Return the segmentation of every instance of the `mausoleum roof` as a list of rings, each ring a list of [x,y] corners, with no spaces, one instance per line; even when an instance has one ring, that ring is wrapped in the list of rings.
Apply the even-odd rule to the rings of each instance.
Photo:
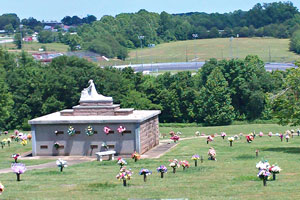
[[[162,112],[159,110],[133,110],[132,114],[121,116],[100,115],[92,116],[64,116],[59,113],[61,112],[57,112],[40,117],[30,120],[29,119],[29,124],[33,125],[38,124],[82,124],[103,123],[140,123],[144,121],[160,114]],[[69,110],[63,110],[63,112],[74,111],[71,109]]]

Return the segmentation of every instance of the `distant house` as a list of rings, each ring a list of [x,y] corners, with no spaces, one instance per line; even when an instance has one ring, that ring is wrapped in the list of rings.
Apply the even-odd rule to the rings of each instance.
[[[30,36],[28,37],[23,38],[23,41],[26,42],[32,42],[33,41],[33,37]]]
[[[52,26],[46,25],[45,27],[44,25],[44,30],[52,31],[53,27]]]

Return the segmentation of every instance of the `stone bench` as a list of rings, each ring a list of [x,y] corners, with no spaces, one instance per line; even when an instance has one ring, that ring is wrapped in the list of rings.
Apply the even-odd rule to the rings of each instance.
[[[116,154],[116,151],[110,150],[109,151],[99,152],[97,152],[95,153],[97,157],[97,161],[103,162],[102,161],[102,156],[104,156],[108,155],[109,156],[109,160],[114,160],[114,154]]]

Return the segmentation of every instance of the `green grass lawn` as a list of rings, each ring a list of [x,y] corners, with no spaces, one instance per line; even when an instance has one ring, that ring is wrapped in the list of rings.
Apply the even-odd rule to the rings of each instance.
[[[288,142],[280,142],[279,137],[271,137],[265,136],[261,138],[257,136],[251,145],[247,143],[244,137],[234,142],[233,147],[229,147],[228,141],[218,137],[211,143],[208,146],[204,138],[180,141],[178,145],[159,159],[145,159],[141,160],[136,163],[131,159],[127,159],[128,165],[134,173],[128,187],[123,187],[121,182],[115,178],[119,170],[116,161],[90,162],[71,166],[60,173],[58,168],[28,171],[21,176],[21,182],[16,182],[16,175],[12,173],[6,174],[0,174],[0,181],[5,185],[5,191],[1,197],[5,199],[118,199],[177,198],[202,199],[298,199],[300,196],[300,175],[299,171],[300,159],[300,137],[296,136]],[[272,164],[277,163],[283,170],[277,177],[277,181],[268,181],[267,187],[263,187],[263,183],[256,176],[258,171],[255,167],[256,163],[263,158],[268,160]],[[169,171],[162,180],[156,170],[159,165],[169,165],[168,160],[175,158],[191,162],[191,167],[183,172],[182,168],[178,169],[176,174],[171,173],[172,169],[168,167]],[[147,168],[153,171],[152,175],[148,177],[148,181],[144,184],[142,176],[137,174],[141,168]],[[197,168],[193,166],[191,158],[192,154],[198,154],[204,156],[204,163],[199,163]],[[217,151],[217,161],[213,161],[207,160],[207,151],[212,145]],[[259,157],[255,158],[255,150],[260,149]],[[253,125],[252,129],[258,125]]]
[[[219,38],[215,39],[205,39],[181,41],[166,43],[158,45],[154,48],[147,48],[134,50],[130,50],[129,57],[124,63],[135,63],[168,62],[185,62],[186,60],[190,61],[198,57],[197,61],[204,61],[212,58],[223,59],[223,58],[227,59],[231,58],[230,42],[229,38]],[[294,61],[300,58],[300,56],[289,51],[289,39],[263,38],[234,38],[232,44],[232,54],[234,58],[243,58],[250,54],[258,55],[264,62],[289,62]],[[113,60],[112,64],[122,64]]]
[[[0,147],[0,169],[10,168],[11,164],[14,160],[11,156],[12,154],[17,153],[21,154],[27,152],[31,151],[32,147],[31,141],[28,141],[28,144],[25,146],[21,145],[20,142],[12,141],[10,147],[6,144],[2,150],[1,145]],[[46,163],[51,161],[46,159],[40,160],[24,160],[21,158],[20,157],[20,162],[22,162],[27,165],[33,165]],[[9,136],[13,134],[11,131],[10,133],[6,135],[2,134],[0,137],[0,142],[1,140],[9,138]]]
[[[205,133],[207,135],[216,133],[220,134],[221,132],[225,132],[229,135],[237,135],[241,133],[248,134],[255,131],[257,134],[261,131],[266,134],[271,131],[271,132],[276,133],[284,133],[286,130],[293,129],[296,131],[298,127],[282,126],[275,124],[247,124],[245,125],[234,125],[226,126],[204,127],[185,127],[181,128],[165,127],[160,127],[160,132],[167,135],[167,139],[169,136],[169,132],[171,131],[178,132],[178,131],[182,133],[181,137],[190,137],[195,136],[195,132],[198,131],[201,133]]]
[[[46,46],[46,50],[48,51],[61,52],[67,52],[69,47],[67,45],[60,43],[48,43],[44,44],[36,42],[30,42],[28,43],[23,43],[23,50],[28,52],[29,53],[38,52],[39,50],[42,46]],[[0,44],[3,48],[5,48],[10,51],[18,51],[15,45],[16,44],[10,43],[6,43],[8,44]]]

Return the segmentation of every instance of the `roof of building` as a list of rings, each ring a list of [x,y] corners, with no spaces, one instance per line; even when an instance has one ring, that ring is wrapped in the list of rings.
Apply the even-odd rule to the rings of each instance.
[[[135,110],[132,114],[124,116],[107,116],[103,115],[93,116],[63,116],[58,112],[57,112],[40,117],[33,119],[29,121],[29,124],[33,125],[38,124],[72,124],[103,123],[140,123],[144,121],[160,114],[162,112],[159,110]],[[70,110],[62,110],[65,112],[69,111],[72,112],[71,108]]]

